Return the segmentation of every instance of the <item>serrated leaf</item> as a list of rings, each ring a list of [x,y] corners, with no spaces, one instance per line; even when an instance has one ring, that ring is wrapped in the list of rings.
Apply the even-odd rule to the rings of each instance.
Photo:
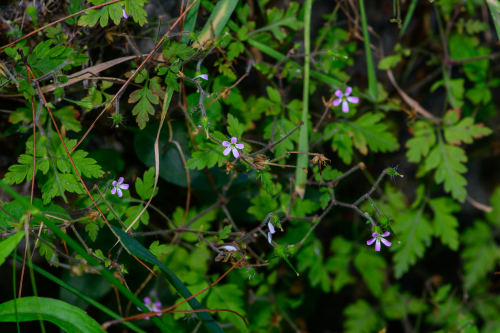
[[[435,129],[426,122],[424,121],[417,121],[411,129],[413,133],[414,137],[410,139],[406,142],[406,146],[408,150],[406,154],[410,162],[417,163],[421,161],[422,157],[426,157],[432,147],[436,144],[436,140]]]
[[[125,10],[128,15],[132,15],[134,21],[138,23],[139,23],[140,27],[147,23],[147,13],[144,9],[145,0],[125,0]]]
[[[227,225],[222,229],[219,230],[219,235],[218,239],[220,240],[227,239],[229,235],[229,233],[231,233],[232,226],[231,225]]]
[[[488,224],[481,221],[475,221],[473,227],[466,229],[462,236],[462,240],[465,245],[465,249],[462,251],[461,256],[464,261],[464,286],[466,289],[470,289],[486,276],[487,273],[494,269],[495,265],[495,261],[499,258],[500,251],[498,247],[495,243],[492,237],[492,232]]]
[[[155,169],[156,168],[152,167],[144,173],[144,175],[143,179],[139,178],[139,176],[136,180],[135,187],[136,191],[143,200],[149,200],[152,196],[154,197],[158,192],[159,188],[157,187],[153,196],[153,191],[155,180]]]
[[[381,320],[378,316],[374,308],[364,300],[359,300],[354,303],[346,307],[343,312],[346,318],[344,325],[344,333],[370,333],[377,332],[383,328]]]
[[[399,145],[395,137],[387,130],[387,126],[379,121],[385,116],[381,113],[374,113],[368,112],[353,122],[348,123],[353,130],[353,136],[352,140],[355,146],[361,153],[366,155],[368,151],[367,145],[373,152],[384,152],[393,151],[399,148]]]
[[[127,217],[128,218],[124,221],[123,221],[126,226],[129,227],[133,221],[137,218],[144,208],[144,207],[141,203],[140,205],[128,207],[125,213]],[[147,210],[146,209],[142,215],[141,215],[139,219],[143,224],[148,225],[149,221],[149,214]],[[135,230],[139,227],[140,223],[135,223],[133,227],[134,231]]]
[[[466,117],[459,122],[450,126],[446,126],[444,129],[444,137],[448,144],[454,144],[467,143],[469,144],[473,142],[473,139],[475,139],[491,134],[492,130],[488,128],[483,126],[483,124],[474,124],[474,119],[470,117]],[[456,113],[456,111],[451,111],[448,113]]]
[[[386,263],[384,259],[378,254],[373,251],[369,252],[365,249],[359,251],[356,255],[354,259],[354,264],[356,268],[359,272],[363,278],[368,287],[375,297],[378,297],[382,295],[382,288],[385,277],[382,270],[386,268]]]
[[[85,231],[88,232],[89,236],[94,243],[98,235],[99,227],[96,222],[89,222],[85,227]]]
[[[258,179],[259,177],[261,180],[262,185],[269,194],[272,194],[273,192],[273,187],[272,176],[269,172],[263,171],[256,173]]]
[[[296,257],[297,261],[297,268],[299,272],[307,272],[308,278],[312,287],[319,286],[326,293],[330,291],[331,283],[329,275],[327,270],[323,262],[323,249],[321,244],[318,240],[314,240],[314,241],[299,252]]]
[[[79,113],[78,111],[73,108],[75,107],[70,106],[66,106],[56,111],[53,111],[53,115],[58,119],[59,119],[66,130],[71,130],[77,132],[78,132],[82,129],[81,124],[76,118],[78,117]]]
[[[435,177],[435,181],[439,184],[444,182],[444,188],[447,193],[451,193],[453,197],[461,202],[465,202],[466,192],[465,185],[467,185],[467,181],[461,174],[465,173],[467,169],[463,163],[467,162],[467,156],[462,148],[446,144],[440,140],[425,160],[425,170],[428,171],[436,169]]]
[[[227,130],[228,132],[232,137],[241,138],[242,135],[244,130],[244,125],[239,122],[238,118],[234,117],[232,114],[228,114],[228,123]]]
[[[218,284],[210,289],[210,293],[207,298],[207,308],[212,309],[219,309],[226,308],[236,312],[244,316],[245,314],[243,297],[243,290],[234,284],[226,284],[222,285]],[[234,324],[239,332],[249,332],[241,318],[229,312],[218,312],[219,317],[224,320],[227,320]]]
[[[171,252],[172,251],[172,247],[168,246],[165,244],[159,244],[159,241],[155,241],[150,245],[149,250],[153,255],[159,259],[165,254],[167,254]]]
[[[397,54],[388,56],[380,60],[377,67],[380,70],[386,70],[390,68],[396,67],[398,63],[402,60],[402,57],[400,53]]]
[[[134,103],[138,102],[132,111],[132,114],[137,116],[136,119],[140,129],[144,129],[149,119],[149,115],[154,115],[155,111],[151,103],[158,104],[159,100],[157,95],[153,94],[146,84],[142,89],[136,90],[132,92],[128,101],[130,103]]]
[[[86,193],[82,185],[76,177],[72,174],[64,174],[56,172],[55,171],[55,175],[52,177],[43,185],[42,190],[43,194],[42,195],[43,203],[48,204],[52,198],[59,195],[63,195],[62,192],[67,191],[72,193],[81,194]]]
[[[14,223],[18,220],[20,220],[23,215],[26,214],[26,210],[23,205],[19,200],[14,200],[1,207],[16,219],[13,219],[2,211],[0,211],[0,226],[6,229],[10,228],[9,223]],[[33,198],[33,206],[37,207],[42,213],[51,215],[53,217],[49,217],[52,221],[71,220],[71,216],[61,207],[51,202],[49,205],[44,205],[41,199],[37,198]],[[32,216],[31,221],[31,225],[38,225],[41,221],[38,217]],[[23,197],[25,201],[29,202],[31,197],[27,196]]]
[[[452,213],[461,211],[461,207],[455,201],[448,197],[442,197],[430,200],[429,204],[434,213],[433,225],[434,235],[440,237],[442,243],[455,251],[458,249],[459,243],[459,235],[457,229],[459,224],[458,220]]]
[[[299,3],[292,2],[289,7],[286,11],[281,9],[277,7],[272,8],[267,11],[268,24],[264,27],[253,32],[253,33],[265,31],[271,31],[276,38],[281,42],[287,35],[287,34],[282,27],[287,27],[293,30],[299,29],[303,27],[303,23],[296,18],[299,7]]]
[[[423,206],[419,210],[409,212],[397,218],[397,222],[394,224],[393,228],[401,242],[400,244],[394,242],[390,248],[392,252],[396,252],[393,257],[395,273],[396,278],[399,278],[408,271],[410,266],[416,263],[417,258],[422,258],[425,252],[426,247],[430,246],[431,236],[433,231],[430,223],[423,214]]]
[[[196,169],[201,170],[206,167],[210,168],[216,165],[221,166],[223,161],[225,161],[229,158],[223,155],[224,147],[218,144],[207,143],[199,146],[199,151],[194,153],[191,158],[186,162],[186,168],[194,170]]]
[[[170,45],[165,47],[163,51],[165,58],[178,58],[182,59],[184,61],[188,60],[191,57],[196,53],[196,50],[186,44],[182,44],[175,41],[172,41]],[[176,61],[171,59],[171,63],[175,62]]]

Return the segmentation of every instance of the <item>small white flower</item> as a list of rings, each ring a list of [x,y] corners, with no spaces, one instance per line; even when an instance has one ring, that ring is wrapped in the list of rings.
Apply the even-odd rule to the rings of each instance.
[[[274,225],[270,222],[268,222],[268,226],[269,230],[268,235],[268,241],[272,246],[272,236],[275,232],[275,230]]]
[[[225,249],[227,251],[237,251],[236,247],[228,245],[224,245],[224,246],[219,247],[219,249]]]

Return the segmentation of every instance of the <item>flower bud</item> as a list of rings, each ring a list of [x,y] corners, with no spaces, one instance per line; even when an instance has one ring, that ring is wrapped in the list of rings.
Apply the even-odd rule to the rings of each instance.
[[[286,261],[288,265],[292,268],[295,273],[299,276],[299,274],[295,269],[287,257],[287,251],[283,246],[279,245],[277,245],[274,249],[275,254],[279,257]]]
[[[389,218],[387,216],[383,215],[382,215],[379,217],[379,221],[381,225],[386,226],[389,224]]]
[[[372,232],[375,233],[382,234],[382,231],[380,227],[378,226],[373,226],[372,228]]]
[[[116,113],[112,115],[113,124],[118,127],[121,124],[123,120],[123,116],[119,113]]]
[[[201,118],[201,126],[203,130],[206,134],[207,136],[207,140],[209,137],[209,121],[208,117],[205,116]]]
[[[395,170],[397,169],[389,168],[388,168],[386,172],[389,176],[395,177],[396,176],[402,177],[404,176],[400,174]]]
[[[279,228],[282,231],[284,231],[281,224],[280,225],[280,220],[279,216],[275,214],[275,215],[272,216],[270,222],[271,223],[275,226]]]

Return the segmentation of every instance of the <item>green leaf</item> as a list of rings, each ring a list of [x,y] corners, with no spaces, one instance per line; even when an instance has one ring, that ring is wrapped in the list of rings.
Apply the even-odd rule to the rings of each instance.
[[[409,314],[417,314],[422,312],[427,308],[426,304],[422,300],[409,296],[403,295],[399,292],[400,286],[396,285],[393,285],[386,289],[383,293],[380,298],[382,305],[382,309],[384,314],[387,318],[392,320],[399,319],[403,318]]]
[[[56,299],[37,297],[25,297],[13,300],[0,304],[0,322],[16,322],[16,317],[19,322],[34,321],[39,320],[40,316],[45,321],[51,322],[67,332],[74,332],[89,333],[102,332],[101,325],[92,318],[84,311],[72,305]]]
[[[227,239],[229,235],[231,232],[232,226],[230,225],[228,225],[219,231],[219,240],[226,239]]]
[[[175,58],[179,58],[185,61],[191,58],[196,52],[196,50],[186,44],[182,44],[175,41],[171,41],[169,46],[166,46],[163,51],[165,58],[171,58],[170,62],[172,63],[176,62]]]
[[[94,243],[96,239],[98,234],[99,228],[98,224],[94,222],[89,222],[85,227],[85,231],[89,233],[89,236]]]
[[[33,198],[33,206],[37,207],[43,214],[51,215],[50,219],[53,221],[60,221],[60,219],[66,220],[68,221],[72,220],[71,216],[66,212],[66,210],[52,202],[48,205],[44,205],[41,199],[37,198]],[[26,210],[20,200],[13,200],[12,202],[5,204],[2,208],[6,211],[17,220],[20,220],[23,215],[26,214]],[[0,226],[4,228],[10,228],[8,223],[15,223],[16,221],[2,211],[0,211]],[[36,225],[41,223],[41,221],[38,217],[34,216],[31,219],[31,225]],[[22,200],[30,201],[30,196],[25,196]]]
[[[364,300],[359,300],[354,303],[346,307],[343,312],[346,318],[344,325],[344,333],[370,333],[377,332],[383,328],[383,325],[374,308]]]
[[[487,273],[494,269],[496,260],[500,257],[500,248],[495,244],[490,227],[485,223],[481,221],[475,221],[473,227],[466,229],[461,238],[466,248],[462,251],[461,256],[464,261],[464,286],[466,289],[470,289],[478,283],[482,279],[486,277]]]
[[[380,60],[377,67],[380,70],[387,70],[387,69],[396,67],[398,63],[402,60],[402,57],[400,53],[394,55],[388,56]]]
[[[466,143],[471,144],[473,140],[491,134],[492,130],[486,127],[482,124],[474,124],[474,119],[470,117],[466,117],[457,123],[452,123],[451,125],[444,127],[444,137],[447,143],[457,145],[455,144]],[[445,120],[449,121],[450,115],[459,114],[455,111],[450,111],[445,115]]]
[[[296,257],[297,261],[297,268],[299,272],[307,272],[309,281],[312,287],[320,286],[323,292],[328,293],[331,287],[331,282],[326,267],[323,262],[323,248],[320,242],[316,238],[314,241],[299,252]]]
[[[198,39],[201,45],[205,44],[206,42],[215,37],[219,37],[224,28],[228,22],[235,8],[238,3],[238,0],[219,0],[215,6],[210,8],[209,11],[211,13],[202,30],[198,35]],[[202,6],[207,7],[205,3]]]
[[[257,178],[260,178],[261,180],[262,185],[266,191],[270,194],[274,193],[273,192],[273,187],[272,176],[269,172],[263,171],[256,173]]]
[[[281,43],[288,34],[284,31],[283,27],[287,27],[293,30],[301,29],[303,27],[303,23],[296,18],[299,7],[299,4],[295,2],[291,2],[289,7],[286,11],[281,9],[277,7],[272,8],[267,11],[268,24],[262,28],[252,31],[251,35],[261,32],[266,31],[271,31],[277,40],[278,39]]]
[[[154,241],[150,246],[149,251],[156,257],[161,260],[161,257],[165,254],[167,254],[171,252],[172,251],[172,247],[165,244],[159,244],[159,241]]]
[[[74,107],[70,106],[66,106],[54,112],[53,113],[53,114],[56,118],[60,120],[63,126],[66,130],[70,130],[75,132],[79,132],[81,129],[81,122],[76,119],[79,115],[79,113]]]
[[[493,211],[486,214],[488,221],[492,224],[496,226],[500,226],[500,187],[496,187],[491,197],[490,198],[490,202],[493,209]]]
[[[139,23],[140,27],[147,23],[147,13],[144,9],[144,4],[148,1],[144,0],[124,0],[125,2],[125,10],[128,15],[132,15],[133,18],[135,22]]]
[[[362,154],[366,155],[368,151],[367,145],[374,152],[383,152],[398,150],[399,145],[396,138],[387,130],[387,126],[379,121],[385,116],[381,113],[374,113],[368,112],[353,122],[348,123],[354,132],[353,141],[354,145]]]
[[[193,153],[192,157],[186,162],[186,169],[196,170],[195,169],[201,170],[206,167],[210,168],[216,165],[222,166],[222,162],[228,160],[223,154],[225,147],[219,144],[205,143],[204,145],[200,145],[198,152]]]
[[[461,211],[461,206],[456,203],[455,201],[448,197],[442,197],[430,200],[429,204],[434,213],[433,225],[434,235],[440,237],[442,243],[455,251],[458,249],[459,243],[459,235],[457,229],[459,224],[457,219],[452,213]]]
[[[128,207],[125,213],[127,217],[128,218],[124,221],[123,221],[126,226],[130,226],[133,221],[137,218],[144,208],[144,207],[141,203],[140,205]],[[143,224],[148,225],[149,221],[149,214],[147,210],[140,216],[140,220]],[[134,231],[135,230],[139,227],[140,223],[135,223],[133,227]]]
[[[432,147],[436,144],[436,140],[435,129],[426,122],[424,121],[417,121],[411,128],[411,132],[413,133],[414,137],[408,140],[406,144],[408,150],[406,154],[410,162],[417,163],[421,161],[422,157],[426,157]]]
[[[354,259],[354,264],[356,268],[359,272],[363,278],[368,287],[375,297],[378,297],[382,295],[382,287],[385,280],[385,276],[383,272],[387,265],[384,259],[378,254],[373,251],[364,249],[358,252]]]
[[[53,40],[47,40],[47,41],[40,43],[34,48],[32,52],[28,57],[28,62],[32,69],[41,71],[46,74],[54,70],[64,63],[68,59],[68,55],[73,49],[68,49],[62,45],[58,45],[52,48],[49,47],[53,44]]]
[[[467,156],[462,148],[446,144],[440,139],[425,161],[425,166],[426,172],[437,168],[435,175],[435,181],[439,184],[444,182],[444,188],[447,193],[451,192],[453,197],[461,202],[465,202],[466,192],[465,185],[467,185],[467,181],[461,174],[465,173],[467,169],[463,163],[467,162]]]
[[[20,241],[24,236],[24,232],[21,231],[7,238],[0,242],[0,266],[4,263],[6,258],[14,249]],[[6,213],[0,212],[4,214]]]
[[[158,192],[159,188],[157,187],[154,194],[153,195],[153,191],[155,180],[155,169],[156,168],[152,167],[144,173],[143,181],[141,178],[137,177],[136,181],[135,186],[136,191],[142,199],[143,200],[149,200],[152,196],[154,197]]]
[[[278,204],[277,200],[274,200],[272,196],[264,189],[260,189],[259,194],[250,200],[252,204],[247,211],[251,214],[255,216],[258,220],[262,220],[266,217],[268,213],[274,211],[278,208]]]
[[[232,115],[233,114],[228,114],[228,123],[227,130],[229,134],[233,137],[235,137],[239,138],[242,136],[244,129],[244,125],[239,122],[238,118]]]
[[[243,296],[243,290],[235,284],[227,284],[221,285],[219,284],[211,288],[211,289],[207,299],[207,308],[216,309],[230,309],[238,313],[243,316],[245,316],[244,303],[242,296]],[[217,313],[222,320],[226,320],[234,324],[238,331],[239,332],[248,332],[243,320],[234,314],[229,312],[222,311]]]
[[[159,267],[163,275],[178,292],[185,298],[192,296],[191,292],[184,285],[174,273],[155,257],[152,253],[142,246],[139,242],[123,231],[111,225],[110,226],[115,234],[119,239],[124,248],[131,254],[139,258],[147,261]],[[219,333],[223,333],[222,329],[219,326],[207,312],[201,312],[197,315],[210,333],[216,332]],[[194,309],[203,309],[200,303],[194,298],[188,301],[189,305]],[[241,296],[235,299],[241,300]],[[236,309],[232,308],[230,309],[234,310]]]
[[[149,115],[154,115],[155,111],[151,103],[158,104],[159,100],[157,95],[153,94],[153,92],[149,89],[148,89],[147,84],[141,89],[133,91],[131,94],[128,101],[130,103],[134,103],[139,102],[132,111],[132,114],[137,116],[136,119],[140,129],[144,129],[149,119]]]
[[[393,257],[395,273],[396,278],[399,278],[408,271],[410,266],[416,263],[417,258],[422,258],[424,254],[426,247],[430,246],[432,231],[432,227],[430,223],[423,214],[423,206],[416,211],[412,211],[398,217],[393,227],[393,228],[401,242],[400,244],[396,243],[390,247],[391,251],[395,253]]]

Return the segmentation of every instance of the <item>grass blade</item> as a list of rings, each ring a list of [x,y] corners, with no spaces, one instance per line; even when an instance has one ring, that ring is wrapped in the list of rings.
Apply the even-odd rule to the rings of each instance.
[[[405,17],[402,28],[399,34],[400,37],[403,36],[413,16],[418,0],[412,0],[410,4],[409,8]]]
[[[90,304],[95,307],[99,310],[107,314],[111,317],[117,319],[121,318],[120,316],[111,310],[95,300],[84,294],[77,289],[58,278],[41,268],[31,263],[27,264],[32,266],[34,271],[45,277],[79,297],[86,301]],[[123,322],[123,324],[132,330],[140,333],[144,333],[146,332],[136,326],[130,322]],[[12,255],[15,259],[21,263],[23,262],[23,258],[16,255]]]
[[[216,5],[211,12],[211,14],[207,22],[197,38],[202,45],[212,38],[220,35],[223,29],[226,25],[236,6],[239,0],[219,0]]]
[[[364,0],[360,0],[360,10],[362,22],[362,26],[363,34],[365,49],[366,60],[367,64],[368,80],[369,87],[368,88],[369,94],[372,100],[375,101],[377,96],[377,84],[376,73],[374,67],[372,55],[370,47],[370,42],[368,30],[368,26],[366,16],[364,5]]]
[[[193,32],[197,18],[199,9],[201,2],[202,1],[197,1],[189,11],[186,16],[186,18],[184,26],[184,31],[186,31]],[[183,35],[181,41],[183,44],[187,44],[189,41],[189,36],[187,35]],[[188,7],[195,0],[191,0],[187,6]]]
[[[303,99],[302,120],[305,125],[300,128],[298,150],[300,152],[308,152],[309,148],[308,137],[308,125],[307,127],[309,112],[309,91],[310,69],[310,58],[306,56],[304,59],[304,64]],[[308,155],[303,154],[299,154],[297,158],[297,166],[295,186],[295,190],[302,199],[304,197],[307,175],[302,169],[307,169],[308,163]],[[304,50],[305,54],[309,54],[311,46],[310,35],[311,35],[310,31],[312,7],[312,0],[306,0],[304,4]]]

